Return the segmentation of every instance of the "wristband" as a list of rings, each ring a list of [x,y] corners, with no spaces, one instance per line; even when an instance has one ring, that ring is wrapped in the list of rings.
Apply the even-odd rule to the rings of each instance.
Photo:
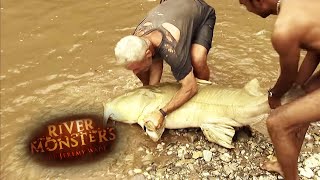
[[[162,109],[159,109],[160,113],[164,116],[162,117],[166,117],[167,113]]]

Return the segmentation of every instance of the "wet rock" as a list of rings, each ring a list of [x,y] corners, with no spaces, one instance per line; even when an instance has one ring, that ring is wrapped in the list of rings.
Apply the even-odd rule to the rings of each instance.
[[[216,148],[212,148],[209,150],[213,153],[217,152]]]
[[[207,150],[204,150],[203,153],[203,157],[206,162],[210,162],[212,157],[212,152]]]
[[[217,170],[211,172],[212,174],[213,175],[218,177],[221,173]]]
[[[308,133],[305,135],[305,139],[308,141],[312,141],[313,139],[313,137],[309,134]]]
[[[144,165],[147,165],[152,163],[154,158],[152,154],[148,154],[142,158],[142,161]]]
[[[137,174],[140,173],[142,173],[142,170],[140,169],[134,169],[133,172]]]
[[[225,165],[223,168],[223,170],[226,175],[229,175],[234,172],[233,171],[229,166],[230,165]]]
[[[299,168],[299,172],[301,173],[298,173],[302,176],[306,177],[307,178],[312,178],[314,175],[313,171],[309,168],[307,167],[305,168]]]
[[[314,147],[313,143],[306,143],[306,147],[310,149],[313,149]]]
[[[150,166],[151,167],[147,167],[146,170],[146,171],[150,171],[154,168]]]
[[[219,157],[222,161],[226,162],[230,162],[232,158],[228,153],[225,153],[219,156]]]
[[[311,156],[305,160],[303,164],[305,165],[305,167],[311,168],[320,167],[320,153],[318,154],[316,154]]]
[[[158,144],[156,149],[159,150],[163,150],[164,146],[165,145],[159,144]]]
[[[201,151],[194,151],[192,157],[193,159],[197,159],[201,157],[203,157],[203,155]]]
[[[124,161],[133,161],[134,159],[134,155],[132,154],[130,155],[126,155],[124,159],[126,160]]]
[[[175,174],[173,177],[173,179],[180,179],[178,174]]]
[[[192,157],[192,155],[190,153],[186,153],[184,156],[185,159],[191,159]]]
[[[208,172],[203,172],[202,175],[203,176],[205,177],[210,176],[210,173]]]
[[[181,160],[179,161],[174,165],[177,167],[182,167],[183,164],[184,166],[184,162],[185,161]]]
[[[221,148],[218,148],[218,152],[221,153],[227,153],[229,151],[227,149],[223,148],[219,147]]]
[[[133,176],[134,174],[133,170],[129,170],[128,172],[129,176]]]
[[[194,164],[188,164],[187,166],[191,172],[195,171],[195,169],[193,165]]]
[[[184,158],[184,156],[186,153],[186,147],[183,146],[179,148],[181,149],[178,150],[178,156],[180,159]]]

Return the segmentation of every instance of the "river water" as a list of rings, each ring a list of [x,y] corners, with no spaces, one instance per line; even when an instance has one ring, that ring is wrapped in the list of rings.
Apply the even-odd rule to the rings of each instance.
[[[157,145],[144,135],[139,127],[121,124],[117,124],[118,137],[115,150],[101,160],[84,165],[74,166],[59,166],[53,167],[45,166],[33,161],[25,148],[28,138],[33,130],[54,117],[75,114],[88,113],[102,116],[103,112],[102,103],[110,98],[141,85],[137,78],[131,72],[127,71],[116,65],[113,49],[116,42],[122,37],[131,33],[150,8],[154,7],[160,1],[146,0],[93,0],[89,1],[67,0],[54,0],[50,1],[36,0],[1,0],[1,7],[1,148],[1,179],[45,179],[49,178],[64,179],[72,177],[76,179],[104,177],[111,178],[121,177],[118,174],[126,174],[129,169],[139,166],[141,152],[136,148],[147,146],[152,149]],[[213,47],[209,53],[208,62],[211,72],[210,80],[226,86],[239,87],[253,78],[257,78],[265,90],[274,84],[278,73],[278,63],[277,54],[273,51],[270,41],[271,30],[274,22],[274,17],[263,19],[249,13],[239,5],[238,0],[208,0],[207,2],[216,9],[217,18],[213,43]],[[166,65],[162,81],[175,81]],[[158,163],[165,162],[165,158],[158,158]]]

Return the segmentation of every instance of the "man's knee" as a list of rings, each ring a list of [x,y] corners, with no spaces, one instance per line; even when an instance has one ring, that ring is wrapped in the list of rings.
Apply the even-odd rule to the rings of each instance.
[[[208,50],[203,46],[199,44],[193,44],[191,48],[191,54],[192,62],[194,63],[201,64],[206,63]]]
[[[284,117],[278,109],[276,109],[271,113],[266,122],[267,128],[270,135],[272,136],[276,134],[282,133],[284,132],[286,128],[284,122]]]

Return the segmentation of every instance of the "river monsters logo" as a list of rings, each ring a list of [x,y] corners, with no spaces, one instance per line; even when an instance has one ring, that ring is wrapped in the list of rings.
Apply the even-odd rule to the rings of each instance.
[[[30,142],[30,150],[32,155],[41,157],[41,159],[52,160],[72,160],[79,159],[85,157],[97,155],[107,151],[111,144],[115,141],[116,137],[116,130],[112,127],[105,127],[96,123],[97,121],[92,118],[82,118],[74,119],[70,119],[51,123],[46,125]]]

